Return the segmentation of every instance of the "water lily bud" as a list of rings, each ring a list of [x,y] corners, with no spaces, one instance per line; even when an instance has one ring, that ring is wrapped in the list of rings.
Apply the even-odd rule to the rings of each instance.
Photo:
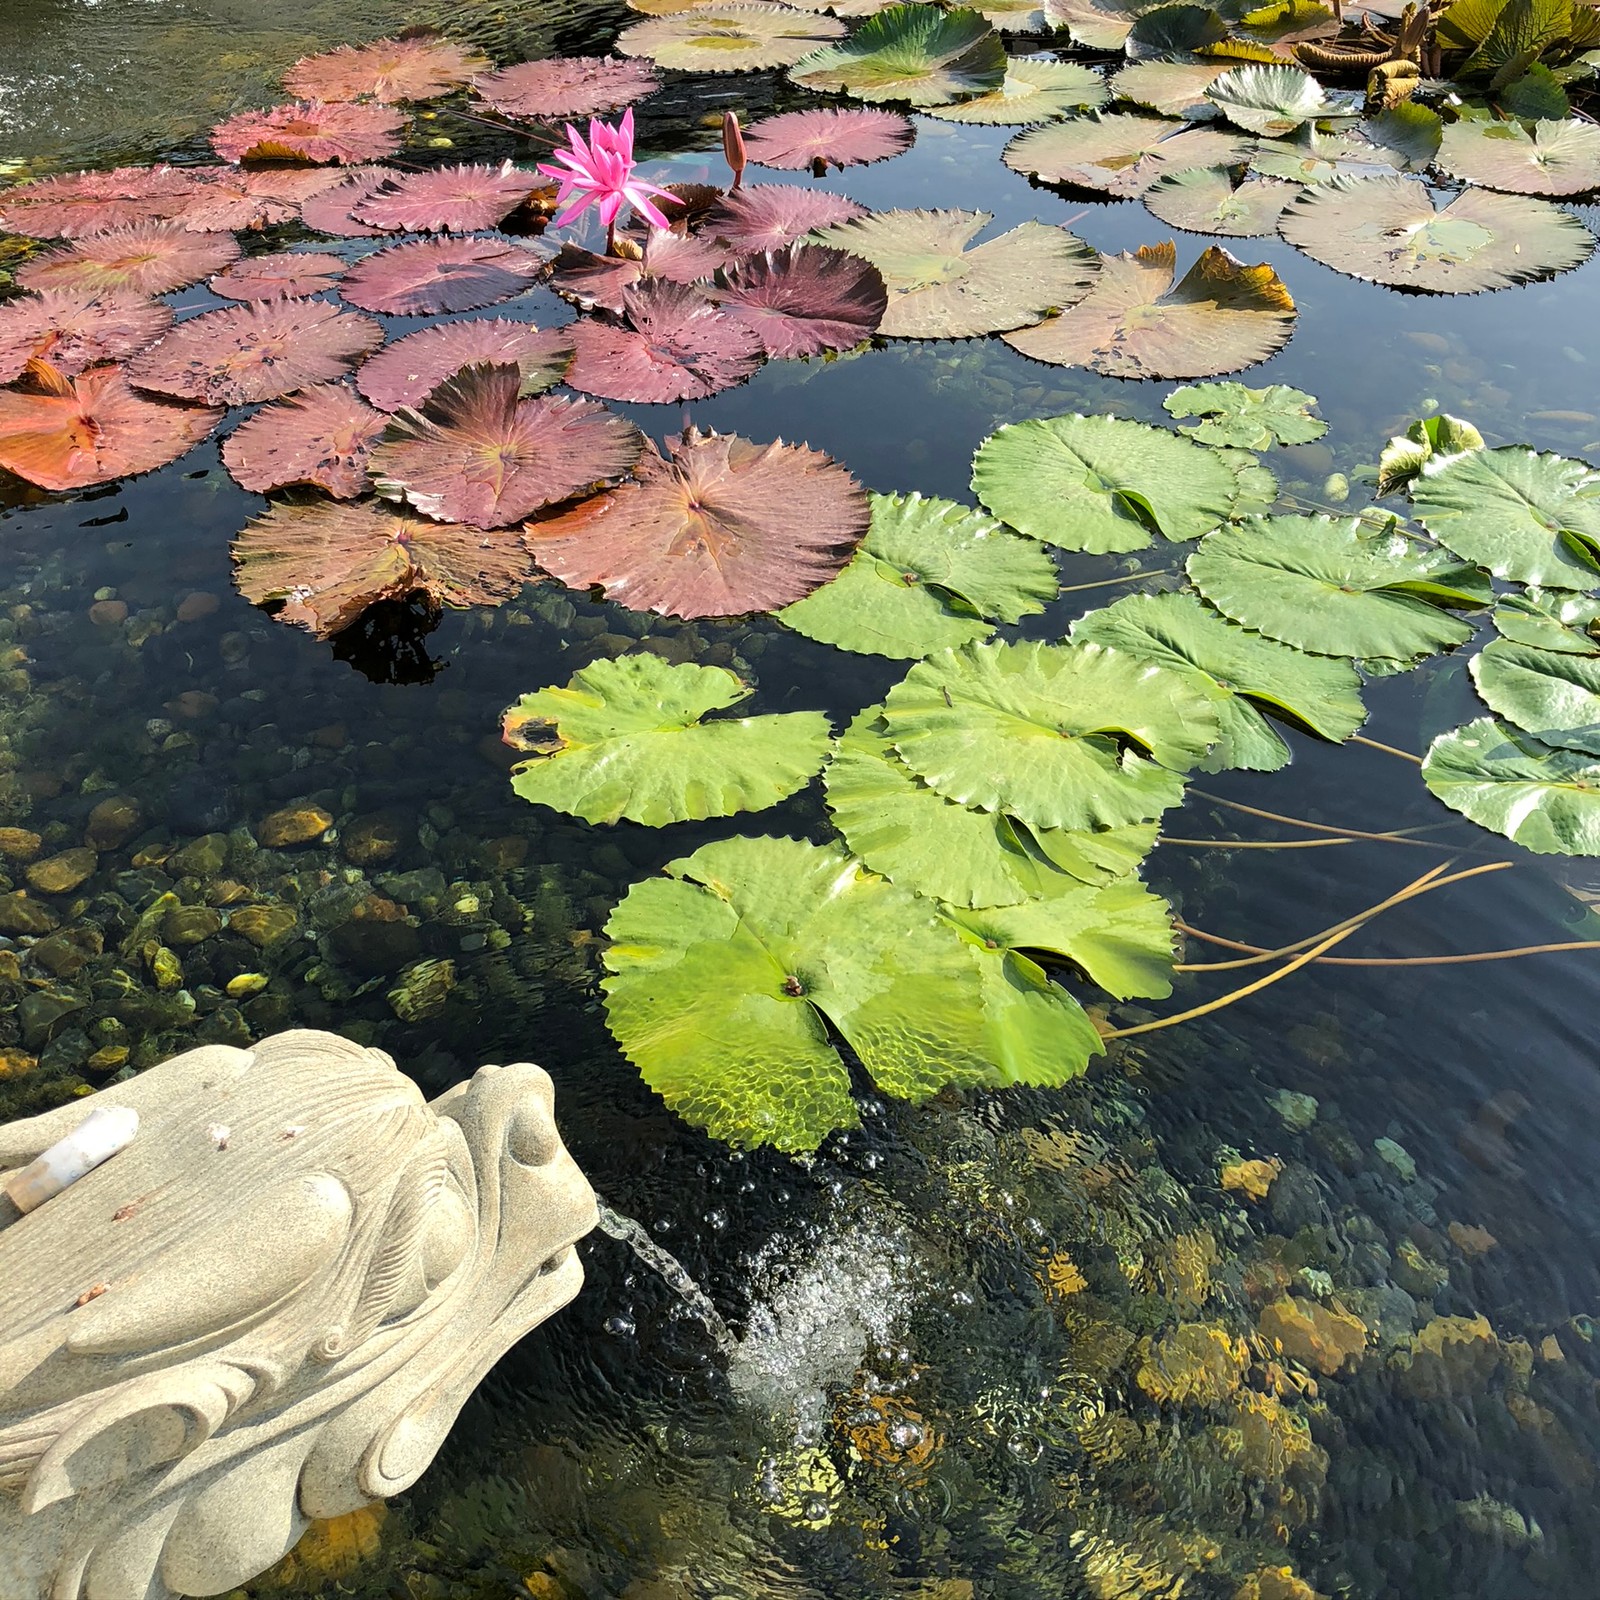
[[[1327,477],[1322,487],[1323,499],[1335,504],[1342,504],[1349,498],[1350,486],[1348,479],[1344,473],[1334,472]]]
[[[733,189],[741,187],[743,172],[747,163],[746,150],[738,115],[730,110],[724,113],[722,127],[722,144],[725,158],[733,174]]]

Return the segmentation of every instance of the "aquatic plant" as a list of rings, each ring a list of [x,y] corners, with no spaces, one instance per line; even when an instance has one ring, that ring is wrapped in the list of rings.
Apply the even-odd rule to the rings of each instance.
[[[554,222],[557,227],[568,225],[592,205],[607,230],[608,252],[613,251],[615,221],[625,206],[654,227],[666,229],[670,222],[653,203],[653,197],[672,198],[671,192],[633,174],[634,124],[631,106],[614,127],[591,119],[587,142],[570,123],[567,127],[568,148],[555,151],[554,165],[541,163],[536,170],[559,183]]]

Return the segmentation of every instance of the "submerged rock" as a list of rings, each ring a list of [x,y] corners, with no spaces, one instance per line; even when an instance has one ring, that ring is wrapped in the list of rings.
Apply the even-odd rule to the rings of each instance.
[[[1259,1323],[1261,1334],[1290,1358],[1329,1376],[1335,1374],[1353,1357],[1359,1356],[1366,1346],[1368,1330],[1358,1318],[1314,1302],[1286,1296],[1264,1308]]]
[[[139,831],[143,823],[143,814],[136,800],[126,795],[113,795],[99,802],[89,814],[85,832],[85,844],[96,852],[118,849]]]
[[[1192,1323],[1179,1326],[1157,1340],[1141,1340],[1136,1382],[1152,1400],[1199,1404],[1216,1404],[1236,1391],[1248,1366],[1249,1355],[1245,1344],[1219,1323]]]
[[[1502,1349],[1486,1317],[1479,1315],[1471,1318],[1458,1316],[1435,1317],[1414,1336],[1409,1345],[1397,1351],[1392,1361],[1403,1388],[1418,1399],[1439,1400],[1483,1390],[1501,1362]]]
[[[289,848],[311,842],[322,836],[334,823],[333,815],[322,808],[313,806],[284,808],[266,817],[255,829],[257,841],[265,848]]]
[[[98,858],[94,851],[86,847],[76,847],[30,865],[26,870],[26,877],[31,886],[44,894],[66,894],[80,887],[96,870]]]
[[[230,912],[227,925],[230,930],[239,934],[260,949],[266,949],[289,935],[297,925],[296,914],[285,906],[247,905]]]
[[[1265,1199],[1272,1185],[1283,1169],[1283,1163],[1273,1158],[1264,1159],[1236,1160],[1223,1165],[1220,1172],[1221,1187],[1226,1191],[1242,1193],[1252,1200],[1259,1201]]]
[[[211,907],[180,905],[168,909],[162,924],[163,935],[168,945],[183,946],[198,945],[222,930],[223,920],[219,912]]]
[[[426,959],[417,962],[402,973],[400,983],[388,992],[388,1000],[392,1009],[401,1020],[414,1023],[438,1015],[443,1009],[456,981],[455,963],[449,959]]]
[[[43,843],[41,835],[28,829],[8,826],[0,828],[0,855],[11,861],[28,862],[36,858],[42,849]]]
[[[1293,1132],[1302,1132],[1312,1126],[1318,1117],[1319,1101],[1313,1096],[1280,1088],[1268,1097],[1268,1103],[1285,1126]]]
[[[226,864],[228,842],[225,833],[207,833],[170,855],[164,864],[167,871],[175,876],[207,878],[215,876]]]
[[[11,935],[42,935],[52,931],[58,926],[59,918],[45,903],[30,897],[26,891],[17,890],[0,896],[0,933]]]

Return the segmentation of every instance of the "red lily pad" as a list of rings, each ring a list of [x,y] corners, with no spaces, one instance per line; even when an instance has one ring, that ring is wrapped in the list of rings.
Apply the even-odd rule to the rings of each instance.
[[[86,237],[25,263],[16,273],[16,282],[24,288],[90,292],[123,291],[154,297],[186,286],[220,271],[241,256],[237,242],[229,235],[202,235],[188,232],[180,222],[162,220],[135,224]]]
[[[636,481],[524,529],[529,548],[540,567],[573,587],[601,586],[608,597],[632,608],[691,618],[773,611],[802,598],[833,577],[847,562],[871,520],[867,494],[849,472],[826,455],[802,445],[756,444],[739,436],[690,432],[668,443],[666,457],[647,451],[638,464]]]
[[[516,167],[508,160],[497,166],[489,164],[460,164],[396,176],[351,207],[353,217],[382,231],[419,232],[441,230],[464,232],[492,228],[524,202],[540,183],[538,176]]]
[[[820,176],[830,164],[838,168],[859,164],[868,164],[898,155],[910,147],[914,137],[913,125],[904,115],[875,108],[824,108],[779,114],[754,123],[744,134],[747,157],[759,165],[786,170],[812,169]]]
[[[435,314],[479,309],[506,300],[526,290],[544,271],[545,261],[532,249],[497,238],[445,238],[399,244],[368,257],[350,269],[342,284],[342,296],[351,304],[382,314]]]
[[[42,488],[59,491],[81,488],[156,469],[174,460],[210,434],[224,416],[220,409],[185,405],[141,395],[130,387],[123,368],[113,365],[96,367],[72,380],[37,360],[28,367],[38,392],[10,389],[0,391],[0,466]]]
[[[794,244],[782,251],[748,259],[725,273],[726,287],[712,293],[727,317],[755,331],[768,355],[775,358],[795,358],[855,347],[876,332],[889,302],[884,280],[876,267],[858,257],[816,245]]]
[[[372,404],[387,412],[420,405],[440,383],[476,362],[516,363],[521,374],[520,393],[525,397],[552,387],[563,379],[574,354],[570,329],[542,329],[528,323],[496,318],[445,323],[421,329],[378,351],[361,366],[356,377],[357,387]]]
[[[126,293],[46,290],[0,302],[0,383],[10,383],[21,376],[29,360],[45,360],[60,374],[72,375],[103,362],[123,360],[147,347],[169,330],[173,311],[161,302]]]
[[[251,301],[308,297],[333,289],[346,268],[346,263],[338,257],[324,251],[297,251],[249,258],[237,262],[210,280],[209,287],[218,297],[236,301]]]
[[[867,209],[850,199],[823,191],[788,185],[753,185],[731,192],[710,209],[702,225],[703,232],[724,241],[737,252],[748,253],[775,250],[797,240],[813,230],[867,215]]]
[[[195,169],[195,183],[179,218],[190,232],[227,232],[240,229],[253,230],[300,219],[303,201],[343,181],[337,169],[305,168],[246,170],[230,166]]]
[[[350,625],[371,605],[423,592],[433,604],[449,606],[493,605],[513,596],[534,576],[530,556],[517,538],[487,534],[482,529],[401,515],[369,502],[349,505],[274,506],[242,530],[232,546],[236,584],[244,598],[259,606],[282,602],[278,618],[326,639]]]
[[[519,64],[474,78],[474,89],[493,109],[513,118],[544,121],[561,121],[617,111],[653,93],[660,85],[659,76],[645,61],[621,61],[598,57],[574,57]]]
[[[644,260],[604,255],[564,242],[553,264],[549,285],[552,290],[585,311],[600,309],[621,315],[624,309],[623,293],[645,277]]]
[[[406,501],[425,516],[489,528],[507,526],[538,510],[620,479],[632,470],[644,447],[643,435],[631,423],[591,401],[561,397],[519,398],[521,374],[515,363],[483,363],[469,367],[436,387],[419,409],[406,409],[391,418],[383,439],[372,451],[371,471],[380,495]]]
[[[609,399],[643,403],[701,399],[747,380],[762,362],[763,347],[755,330],[721,314],[715,303],[695,287],[648,280],[623,291],[626,325],[581,318],[571,329],[576,354],[567,381],[574,388]]]
[[[242,488],[260,493],[304,483],[321,487],[338,499],[356,499],[368,490],[367,463],[370,447],[382,434],[388,418],[363,402],[343,383],[321,385],[263,407],[240,425],[222,444],[223,463]]]
[[[342,169],[337,184],[310,197],[301,205],[301,221],[308,228],[340,238],[380,237],[382,231],[357,220],[351,213],[351,207],[375,192],[387,182],[399,176],[395,170],[381,166]]]
[[[212,311],[185,321],[129,365],[129,376],[139,387],[178,397],[224,405],[244,404],[276,398],[313,384],[329,382],[347,374],[352,362],[381,345],[384,333],[378,323],[321,300],[269,300]]]
[[[0,192],[0,229],[35,238],[76,238],[142,222],[174,216],[184,209],[194,182],[189,170],[160,165],[152,167],[124,167],[102,172],[88,171],[49,177]]]
[[[302,100],[342,102],[371,98],[385,103],[426,100],[456,89],[489,64],[487,59],[429,30],[419,29],[395,39],[386,39],[360,46],[344,46],[297,61],[284,76],[285,89]]]
[[[290,102],[260,111],[243,112],[217,125],[211,132],[212,146],[225,161],[264,160],[301,160],[317,163],[347,164],[380,159],[399,149],[399,132],[407,123],[404,115],[379,105],[311,102]]]

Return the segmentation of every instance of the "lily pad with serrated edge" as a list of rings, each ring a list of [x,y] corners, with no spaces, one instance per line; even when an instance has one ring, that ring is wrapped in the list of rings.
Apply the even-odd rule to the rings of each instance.
[[[1071,415],[1047,419],[1032,419],[1003,427],[983,442],[974,456],[972,487],[982,506],[1018,531],[1058,547],[1100,554],[1146,548],[1155,534],[1174,541],[1196,539],[1233,515],[1242,489],[1232,466],[1212,452],[1170,431],[1131,420],[1102,416]]]
[[[769,1144],[793,1153],[814,1149],[831,1131],[858,1123],[849,1069],[829,1039],[831,1025],[884,1094],[919,1100],[947,1085],[992,1082],[977,958],[933,906],[857,865],[840,848],[791,839],[739,837],[710,844],[631,888],[607,922],[605,1001],[609,1029],[647,1082],[680,1116],[737,1146]]]
[[[1307,124],[1336,114],[1340,109],[1328,101],[1316,79],[1301,69],[1287,65],[1244,65],[1222,74],[1204,91],[1228,121],[1252,134],[1267,137],[1282,137]]]
[[[1208,535],[1188,559],[1189,576],[1204,597],[1231,619],[1272,639],[1321,655],[1408,661],[1464,643],[1472,637],[1473,627],[1444,608],[1473,609],[1489,603],[1489,586],[1478,569],[1456,565],[1445,552],[1423,551],[1394,536],[1375,535],[1355,518],[1284,516],[1252,517]]]
[[[1163,398],[1163,409],[1176,418],[1201,417],[1200,423],[1177,430],[1204,444],[1254,451],[1269,449],[1275,444],[1289,445],[1309,443],[1327,433],[1328,424],[1310,415],[1310,408],[1317,404],[1316,396],[1283,384],[1254,388],[1235,382],[1187,384]]]
[[[1044,58],[1016,58],[1009,61],[1002,85],[972,98],[927,109],[927,114],[942,120],[965,124],[1017,126],[1046,122],[1104,104],[1110,92],[1103,77],[1088,66]]]
[[[1058,365],[1083,365],[1110,376],[1129,378],[1200,378],[1238,370],[1268,359],[1289,341],[1295,321],[1294,301],[1270,265],[1247,266],[1216,245],[1206,248],[1176,284],[1176,246],[1171,242],[1102,258],[1099,277],[1078,304],[1034,327],[1007,334],[1006,342],[1025,356]]]
[[[729,0],[725,3],[700,6],[668,16],[654,17],[622,30],[615,45],[623,55],[648,58],[665,68],[706,73],[729,73],[789,66],[805,56],[823,42],[841,36],[846,29],[837,19],[757,0]]]
[[[1110,89],[1114,97],[1144,108],[1161,116],[1193,121],[1211,120],[1220,116],[1219,107],[1204,94],[1211,83],[1229,69],[1226,62],[1151,60],[1129,63],[1110,78]]]
[[[1123,50],[1135,21],[1146,12],[1156,8],[1164,0],[1045,0],[1046,18],[1057,28],[1066,28],[1074,42],[1090,50],[1115,52]]]
[[[521,797],[597,824],[625,819],[652,827],[762,810],[804,787],[822,766],[830,740],[829,723],[819,711],[705,720],[707,713],[728,709],[749,697],[753,689],[726,669],[689,663],[669,664],[654,655],[642,653],[592,662],[561,688],[546,688],[524,696],[504,715],[505,742],[531,756],[511,770],[512,789]]]
[[[1502,835],[1536,853],[1600,856],[1600,762],[1580,751],[1553,748],[1488,716],[1436,737],[1422,762],[1423,781],[1437,799],[1482,827]]]
[[[1141,194],[1163,173],[1197,167],[1245,165],[1250,153],[1250,141],[1241,135],[1133,113],[1113,112],[1084,115],[1024,131],[1006,145],[1002,159],[1010,169],[1044,182],[1131,198]]]
[[[1414,515],[1441,544],[1506,580],[1551,588],[1588,589],[1600,582],[1600,473],[1584,462],[1515,445],[1432,458],[1409,484]]]
[[[1491,641],[1468,664],[1479,693],[1490,709],[1546,744],[1600,756],[1600,656],[1557,650],[1545,650],[1502,638]]]
[[[1576,267],[1590,257],[1595,236],[1576,218],[1543,200],[1470,189],[1437,209],[1425,185],[1414,179],[1386,175],[1352,178],[1337,175],[1302,194],[1286,208],[1280,220],[1280,236],[1316,260],[1357,278],[1439,293],[1477,293],[1546,278]]]
[[[1435,161],[1449,175],[1474,184],[1516,194],[1559,196],[1587,193],[1600,186],[1600,127],[1589,121],[1573,119],[1536,121],[1529,132],[1520,121],[1491,122],[1478,119],[1461,119],[1445,128]]]
[[[841,91],[862,100],[903,102],[916,106],[934,106],[998,88],[1006,75],[1007,57],[1001,40],[982,13],[965,7],[946,12],[930,4],[893,5],[869,18],[848,40],[816,50],[792,66],[790,79],[809,89]]]
[[[1222,237],[1252,238],[1275,235],[1283,209],[1299,192],[1299,186],[1280,179],[1253,177],[1238,181],[1228,168],[1192,168],[1162,176],[1143,193],[1144,203],[1153,216],[1175,228]]]
[[[871,868],[907,888],[959,907],[1009,904],[1077,884],[1103,885],[1134,871],[1155,844],[1158,824],[1149,821],[1105,830],[1034,829],[1002,812],[970,809],[937,793],[903,764],[883,730],[880,705],[862,712],[838,740],[823,777],[827,806],[851,850]]]
[[[890,297],[878,330],[887,337],[962,338],[1020,327],[1038,320],[1048,308],[1074,304],[1092,287],[1100,264],[1094,250],[1063,229],[1032,221],[970,248],[972,239],[993,219],[987,212],[900,210],[873,213],[814,233],[815,242],[862,257],[879,269]]]
[[[781,621],[808,637],[859,653],[911,658],[989,636],[997,620],[1010,623],[1041,610],[1059,591],[1054,562],[1038,543],[1015,534],[994,519],[955,502],[915,494],[871,497],[872,519],[867,535],[844,570],[827,584],[777,614]]]
[[[1491,619],[1501,637],[1537,649],[1583,655],[1600,655],[1600,600],[1567,592],[1533,588],[1502,596],[1497,600]]]
[[[1034,828],[1110,829],[1151,820],[1183,797],[1183,772],[1199,763],[1221,735],[1215,696],[1188,679],[1102,645],[975,644],[939,653],[915,665],[884,699],[883,730],[906,765],[936,791],[964,806],[1009,813]]]
[[[1217,708],[1222,737],[1204,765],[1209,769],[1278,770],[1290,762],[1290,748],[1262,713],[1267,710],[1336,743],[1347,739],[1365,720],[1358,673],[1348,662],[1307,654],[1232,624],[1188,594],[1131,595],[1075,621],[1070,637],[1111,646],[1182,674],[1193,674],[1224,696]]]

